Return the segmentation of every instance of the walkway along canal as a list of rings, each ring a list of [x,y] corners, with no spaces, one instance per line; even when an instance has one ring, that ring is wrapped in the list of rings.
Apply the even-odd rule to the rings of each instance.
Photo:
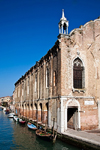
[[[0,111],[0,150],[34,150],[32,149],[37,150],[81,150],[81,149],[74,147],[57,139],[55,144],[54,144],[51,142],[45,141],[41,139],[36,136],[35,132],[28,129],[27,125],[23,126],[22,126],[18,123],[14,122],[14,120],[10,118],[6,117],[8,116],[4,114],[3,111]]]
[[[83,150],[100,150],[100,129],[91,130],[83,131],[79,130],[75,130],[68,128],[66,131],[61,134],[61,133],[56,133],[56,132],[55,130],[55,135],[57,134],[57,139],[61,139],[60,140],[65,142],[71,145],[76,146],[82,149]]]

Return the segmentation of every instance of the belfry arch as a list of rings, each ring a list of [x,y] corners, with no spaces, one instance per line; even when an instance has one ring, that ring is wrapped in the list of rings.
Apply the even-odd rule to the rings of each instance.
[[[79,129],[80,129],[80,106],[79,102],[75,99],[71,99],[67,101],[65,111],[65,130],[67,130],[67,128],[71,128],[76,130]]]

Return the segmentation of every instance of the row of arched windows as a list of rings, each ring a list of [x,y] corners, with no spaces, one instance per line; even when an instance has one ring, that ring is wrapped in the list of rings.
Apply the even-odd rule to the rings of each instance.
[[[82,62],[80,58],[76,58],[73,63],[73,87],[76,89],[80,89],[85,88],[85,70]],[[49,83],[50,78],[50,74],[48,66],[46,69],[46,88],[49,88],[49,85],[50,81]],[[53,73],[53,86],[56,86],[57,82],[57,74],[55,70]],[[37,90],[37,75],[35,75],[35,93]],[[27,89],[27,93],[29,93],[29,89]],[[29,79],[28,81],[28,87],[29,85]],[[22,88],[23,90],[23,85]]]
[[[73,87],[76,89],[81,89],[85,87],[85,72],[83,64],[80,58],[76,58],[73,63]],[[49,86],[49,70],[47,67],[46,72],[46,88],[50,87]],[[56,75],[56,71],[54,71],[53,74],[53,86],[56,86],[56,82],[57,76]]]

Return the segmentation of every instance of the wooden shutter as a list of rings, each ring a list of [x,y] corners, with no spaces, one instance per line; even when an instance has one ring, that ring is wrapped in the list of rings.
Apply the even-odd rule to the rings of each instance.
[[[74,82],[73,80],[74,85],[74,89],[75,88],[81,89],[82,87],[82,75],[83,67],[79,66],[81,65],[76,66],[76,64],[74,64],[73,73],[73,78]]]

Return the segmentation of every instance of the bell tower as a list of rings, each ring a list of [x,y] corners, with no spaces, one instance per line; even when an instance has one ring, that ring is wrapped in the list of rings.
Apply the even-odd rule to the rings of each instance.
[[[64,9],[62,9],[62,18],[60,19],[59,26],[59,34],[67,34],[68,36],[68,28],[69,24],[67,20],[64,15]]]

